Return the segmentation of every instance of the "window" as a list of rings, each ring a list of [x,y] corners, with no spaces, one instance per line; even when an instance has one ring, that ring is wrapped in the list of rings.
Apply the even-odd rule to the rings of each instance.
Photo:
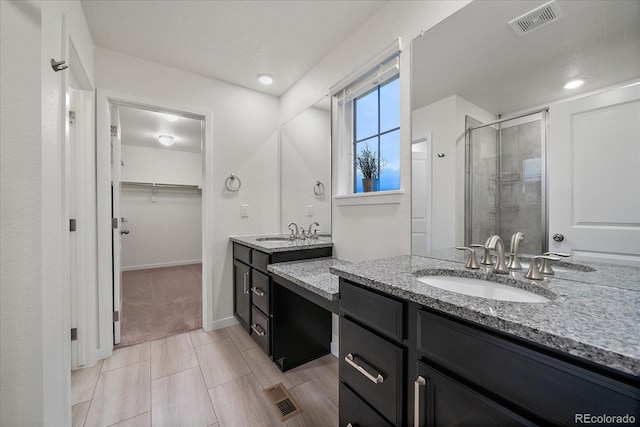
[[[386,58],[370,68],[365,72],[334,93],[336,105],[336,131],[335,136],[338,147],[338,198],[348,197],[362,193],[384,191],[400,191],[400,99],[399,50],[396,43],[395,49],[387,54]]]
[[[399,76],[397,73],[393,78],[375,86],[375,88],[353,100],[353,111],[354,135],[353,139],[354,167],[354,178],[353,189],[354,193],[360,193],[364,191],[363,176],[363,168],[358,166],[358,160],[363,158],[364,154],[369,154],[368,160],[372,160],[376,163],[373,172],[372,191],[398,190],[400,186],[399,156],[400,152],[400,110],[399,87]]]

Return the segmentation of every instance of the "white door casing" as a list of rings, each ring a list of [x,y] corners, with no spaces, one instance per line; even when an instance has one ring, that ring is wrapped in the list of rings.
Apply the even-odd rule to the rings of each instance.
[[[411,252],[414,255],[426,255],[432,250],[431,223],[431,145],[429,140],[414,144],[425,151],[412,151],[412,201],[411,205],[412,211],[412,229],[411,243],[412,247]]]
[[[119,344],[121,339],[121,323],[120,319],[122,304],[121,256],[122,249],[121,244],[121,234],[122,228],[120,212],[121,167],[121,129],[118,110],[117,106],[111,106],[110,110],[111,128],[111,160],[112,218],[113,224],[112,229],[113,267],[113,302],[114,324],[114,344]]]
[[[605,262],[621,264],[640,265],[640,83],[598,94],[550,106],[550,137],[548,146],[549,190],[549,250],[571,253],[576,260]],[[553,235],[562,235],[565,240],[555,241]]]

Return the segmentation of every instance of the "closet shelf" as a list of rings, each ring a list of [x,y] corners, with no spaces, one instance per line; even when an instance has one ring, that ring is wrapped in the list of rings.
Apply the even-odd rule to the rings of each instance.
[[[196,185],[174,184],[162,183],[135,182],[125,181],[121,181],[122,186],[140,187],[158,189],[162,188],[167,189],[182,189],[197,190],[201,190],[201,186]]]

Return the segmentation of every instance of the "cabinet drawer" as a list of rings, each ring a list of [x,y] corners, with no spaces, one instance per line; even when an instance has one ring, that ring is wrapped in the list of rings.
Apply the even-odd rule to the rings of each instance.
[[[266,273],[267,271],[267,266],[270,262],[270,258],[269,254],[265,253],[255,250],[253,250],[252,256],[252,260],[251,265],[255,268],[259,269]]]
[[[340,308],[342,312],[355,319],[396,340],[402,341],[403,335],[403,318],[404,303],[378,294],[347,283],[341,280],[340,285]]]
[[[251,287],[253,304],[269,316],[270,313],[269,299],[270,291],[270,277],[261,273],[255,270],[254,269],[251,280],[252,284]]]
[[[375,411],[366,403],[362,400],[346,386],[340,382],[339,391],[339,426],[345,426],[350,425],[354,427],[391,427],[392,425]]]
[[[575,424],[575,414],[632,414],[637,420],[640,416],[640,389],[625,384],[520,345],[502,338],[420,309],[418,313],[418,351],[434,362],[449,369],[462,377],[534,414],[538,415],[555,424],[570,425]]]
[[[403,350],[395,345],[361,327],[345,318],[340,318],[340,379],[373,407],[395,425],[402,425],[403,367]],[[377,376],[382,376],[382,382],[375,382]],[[360,366],[361,369],[355,368],[354,364]]]
[[[254,306],[252,308],[252,313],[251,336],[262,349],[269,355],[269,347],[270,337],[269,330],[270,332],[269,323],[269,318],[267,317],[259,310]]]
[[[233,246],[233,257],[249,265],[251,264],[251,251],[253,251],[249,248],[236,243],[234,243]]]

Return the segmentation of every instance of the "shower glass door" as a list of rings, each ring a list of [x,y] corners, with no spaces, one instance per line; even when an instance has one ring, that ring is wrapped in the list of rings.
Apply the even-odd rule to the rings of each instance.
[[[489,237],[495,234],[501,235],[507,247],[513,233],[520,231],[525,235],[525,241],[520,243],[520,253],[539,254],[546,251],[545,155],[546,113],[544,111],[512,119],[503,120],[488,124],[484,124],[469,116],[466,117],[466,146],[467,152],[466,167],[465,230],[465,244],[482,243]]]

